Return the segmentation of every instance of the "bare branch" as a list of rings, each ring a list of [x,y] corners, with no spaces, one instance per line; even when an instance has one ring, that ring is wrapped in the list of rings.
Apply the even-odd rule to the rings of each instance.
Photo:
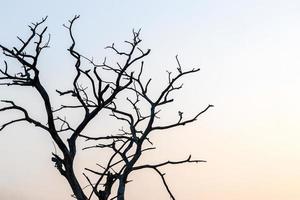
[[[155,168],[162,167],[168,165],[174,165],[186,163],[192,163],[207,162],[204,160],[193,160],[191,159],[191,155],[188,155],[190,156],[186,159],[178,161],[168,161],[161,163],[152,165],[146,164],[148,165],[143,165],[134,167],[133,170],[138,170],[146,168]]]
[[[28,113],[25,109],[21,107],[16,105],[13,101],[5,100],[0,100],[1,102],[6,103],[11,105],[6,107],[0,108],[0,112],[5,111],[11,110],[14,111],[19,111],[23,113],[25,117],[17,120],[13,120],[1,126],[3,127],[0,130],[0,131],[6,127],[7,126],[16,122],[22,121],[26,121],[30,123],[32,123],[36,126],[41,128],[47,131],[49,131],[48,127],[47,127],[40,122],[36,120],[35,120],[31,117],[30,117]]]
[[[181,119],[176,123],[170,125],[162,126],[156,126],[151,129],[153,130],[163,130],[173,128],[179,126],[183,126],[194,121],[196,121],[199,116],[204,113],[210,108],[214,106],[212,105],[208,105],[205,109],[200,112],[192,118],[191,119],[182,121]]]
[[[165,175],[165,174],[160,172],[160,170],[156,168],[151,168],[154,169],[160,176],[167,191],[170,196],[171,199],[174,200],[175,200],[175,198],[170,189],[164,177]]]
[[[92,140],[104,140],[113,139],[111,140],[116,139],[130,139],[130,137],[118,135],[105,136],[101,137],[92,137],[84,135],[79,134],[81,135],[78,136],[85,138],[87,140],[85,141]]]
[[[3,129],[9,125],[13,124],[14,123],[22,121],[26,121],[26,119],[25,118],[21,118],[21,119],[12,120],[9,122],[5,123],[1,126],[0,127],[0,131],[4,130]]]

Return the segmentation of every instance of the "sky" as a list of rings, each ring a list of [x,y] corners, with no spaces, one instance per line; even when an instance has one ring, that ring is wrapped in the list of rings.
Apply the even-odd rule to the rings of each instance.
[[[226,0],[190,0],[140,1],[134,0],[88,1],[38,1],[34,0],[22,1],[1,1],[0,24],[0,43],[9,46],[17,45],[17,36],[25,37],[29,33],[26,25],[48,15],[47,25],[51,34],[51,46],[41,58],[41,76],[52,96],[55,89],[69,85],[72,77],[72,60],[67,54],[66,50],[70,44],[67,32],[62,25],[76,14],[80,14],[80,18],[73,28],[78,42],[78,48],[83,53],[101,61],[107,53],[103,48],[114,42],[121,46],[123,41],[130,38],[132,29],[140,29],[144,47],[152,50],[150,56],[144,60],[148,75],[154,77],[153,90],[159,89],[161,80],[166,79],[166,70],[176,70],[175,55],[179,55],[182,66],[187,69],[195,67],[201,68],[200,72],[184,80],[184,89],[176,94],[176,101],[167,114],[172,118],[179,108],[187,114],[192,114],[210,104],[216,105],[193,124],[154,135],[153,140],[157,147],[157,151],[146,155],[145,160],[153,161],[181,159],[192,153],[194,158],[205,159],[207,163],[177,166],[163,169],[177,200],[266,200],[300,200],[300,122],[300,78],[300,2],[291,0],[282,1],[276,0]],[[54,148],[49,136],[31,126],[22,124],[8,128],[0,134],[0,200],[68,199],[70,191],[66,183],[53,166],[50,155]],[[133,182],[128,184],[127,197],[131,200],[169,199],[168,195],[159,179],[153,172],[138,172],[132,176]],[[9,88],[0,87],[0,99],[14,98],[31,108],[36,116],[40,116],[41,106],[38,96],[29,89]],[[79,166],[83,165],[96,155],[88,157],[80,157]],[[0,115],[0,121],[15,115]]]

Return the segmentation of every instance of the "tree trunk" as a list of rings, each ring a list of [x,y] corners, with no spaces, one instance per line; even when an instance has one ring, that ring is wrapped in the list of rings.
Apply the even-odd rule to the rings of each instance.
[[[119,182],[120,182],[119,184],[117,196],[117,200],[124,200],[125,198],[125,192],[126,178],[122,177],[123,178],[120,178]]]
[[[82,190],[82,189],[74,173],[73,166],[72,164],[68,164],[70,165],[65,165],[66,169],[66,176],[65,176],[77,200],[87,200],[87,198]]]

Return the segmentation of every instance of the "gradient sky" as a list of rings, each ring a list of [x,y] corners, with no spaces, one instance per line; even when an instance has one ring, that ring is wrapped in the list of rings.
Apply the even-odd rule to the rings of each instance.
[[[185,80],[184,88],[173,108],[176,114],[178,108],[191,114],[209,104],[214,104],[215,108],[204,115],[192,125],[155,135],[153,139],[157,143],[158,150],[146,156],[145,160],[181,159],[191,153],[195,158],[208,160],[205,164],[176,166],[165,170],[167,179],[178,200],[300,200],[300,194],[300,89],[300,2],[295,0],[253,0],[249,1],[237,0],[190,0],[140,1],[134,0],[88,1],[39,1],[35,0],[19,1],[1,1],[0,23],[1,27],[0,36],[1,43],[10,46],[17,44],[16,35],[25,37],[28,33],[27,24],[48,15],[49,31],[52,35],[51,47],[42,57],[42,76],[52,95],[55,88],[70,84],[72,71],[72,60],[67,55],[66,49],[70,43],[67,32],[61,25],[76,14],[82,15],[74,27],[78,41],[78,47],[84,54],[102,60],[106,52],[102,48],[114,42],[119,44],[130,37],[132,28],[142,28],[143,47],[152,49],[151,55],[145,60],[149,76],[155,76],[157,81],[152,88],[159,88],[161,78],[165,78],[165,70],[176,69],[175,55],[179,54],[183,67],[201,67],[201,72]],[[0,133],[0,200],[66,199],[70,191],[63,178],[59,176],[50,159],[53,146],[49,137],[33,127],[22,124],[9,128]],[[127,197],[131,200],[161,200],[169,198],[158,177],[150,171],[137,173],[132,177],[134,181],[128,185]],[[38,117],[41,105],[35,93],[28,89],[9,89],[1,87],[0,92],[0,99],[14,97],[17,93],[23,97],[17,101],[34,106],[33,111]],[[96,155],[86,158],[80,157],[80,166]],[[0,121],[13,115],[6,116],[0,115]]]

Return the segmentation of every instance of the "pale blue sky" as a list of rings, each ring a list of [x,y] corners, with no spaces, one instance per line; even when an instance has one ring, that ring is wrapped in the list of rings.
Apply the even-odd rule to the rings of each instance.
[[[175,55],[179,54],[183,65],[187,67],[201,67],[200,73],[186,80],[183,94],[178,96],[178,101],[172,108],[179,108],[188,113],[192,113],[208,104],[214,104],[216,107],[191,126],[171,131],[154,137],[162,153],[151,155],[146,159],[181,158],[190,153],[199,158],[207,160],[207,163],[194,166],[184,166],[166,170],[172,187],[179,200],[242,200],[266,200],[299,200],[300,170],[300,127],[299,123],[300,111],[300,55],[300,1],[278,1],[265,0],[247,1],[230,0],[142,1],[124,0],[98,1],[5,1],[1,2],[0,23],[0,43],[14,46],[17,42],[16,35],[25,37],[28,32],[26,25],[47,15],[49,31],[52,35],[51,47],[44,55],[41,61],[43,77],[52,93],[61,81],[67,86],[72,73],[72,61],[66,53],[70,41],[62,24],[76,14],[82,15],[73,29],[78,40],[78,48],[85,54],[100,60],[108,53],[102,49],[113,42],[121,46],[121,42],[129,38],[132,28],[142,28],[143,47],[152,49],[151,55],[145,60],[149,75],[155,76],[157,81],[153,88],[158,89],[166,69],[175,69]],[[70,191],[51,164],[49,152],[53,149],[48,137],[34,129],[21,126],[8,129],[0,134],[0,199],[8,200],[27,199],[57,199]],[[167,193],[160,188],[160,180],[150,173],[139,173],[127,192],[132,200],[143,199],[147,200],[160,199],[168,199]],[[27,97],[22,100],[38,103],[37,97],[28,90],[14,90],[10,92],[1,87],[0,96],[14,96],[16,91]],[[17,135],[24,134],[24,129],[29,137],[15,142],[14,147],[9,146]],[[142,197],[146,191],[155,191],[153,196]],[[36,116],[39,110],[37,105],[34,109]],[[177,149],[179,141],[183,148]],[[45,173],[45,181],[40,181]],[[172,134],[174,140],[168,141]],[[136,186],[139,192],[133,191]],[[51,194],[45,198],[45,193]]]

